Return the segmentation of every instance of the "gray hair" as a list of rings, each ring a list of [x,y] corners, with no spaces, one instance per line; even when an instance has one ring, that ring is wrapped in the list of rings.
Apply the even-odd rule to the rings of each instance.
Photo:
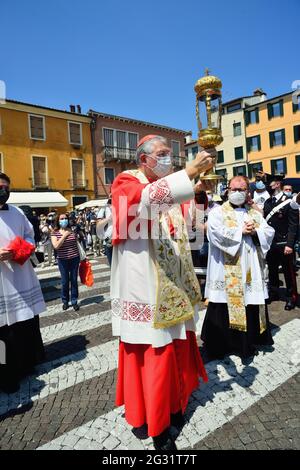
[[[142,145],[137,148],[136,157],[136,163],[138,167],[141,163],[140,158],[142,154],[151,154],[153,150],[153,144],[158,141],[165,145],[167,145],[167,141],[164,137],[160,136],[155,136],[147,141]]]

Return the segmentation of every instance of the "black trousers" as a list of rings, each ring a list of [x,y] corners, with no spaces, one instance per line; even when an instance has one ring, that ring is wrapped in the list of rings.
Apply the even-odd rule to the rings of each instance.
[[[297,289],[296,276],[294,266],[294,252],[290,255],[284,255],[284,246],[272,246],[267,255],[267,260],[269,271],[269,286],[271,291],[279,289],[279,273],[278,271],[280,264],[282,267],[286,285],[286,292],[287,298],[293,300],[295,303],[297,300]]]

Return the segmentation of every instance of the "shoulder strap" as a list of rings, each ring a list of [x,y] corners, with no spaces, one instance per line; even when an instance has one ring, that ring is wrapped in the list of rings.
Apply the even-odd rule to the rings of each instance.
[[[290,204],[291,200],[292,199],[288,199],[282,202],[277,206],[266,216],[265,220],[268,222],[272,216],[276,213],[282,208],[288,204]]]

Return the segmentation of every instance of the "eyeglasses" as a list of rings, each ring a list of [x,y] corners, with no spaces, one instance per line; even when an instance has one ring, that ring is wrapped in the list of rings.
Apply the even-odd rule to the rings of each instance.
[[[0,190],[3,189],[8,189],[9,187],[9,185],[0,185]]]

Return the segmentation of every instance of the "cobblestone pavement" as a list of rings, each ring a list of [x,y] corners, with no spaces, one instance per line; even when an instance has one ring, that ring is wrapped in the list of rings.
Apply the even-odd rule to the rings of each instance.
[[[37,270],[47,304],[47,311],[41,315],[42,336],[46,347],[46,360],[36,368],[36,373],[23,381],[19,392],[8,395],[0,392],[0,449],[152,449],[152,440],[148,438],[145,429],[133,430],[125,421],[123,407],[115,408],[114,403],[118,342],[111,334],[109,287],[109,271],[104,258],[92,259],[95,283],[91,289],[80,285],[80,311],[75,313],[71,308],[62,313],[60,297],[60,276],[56,266]],[[300,309],[285,313],[283,302],[275,302],[269,308],[270,318],[273,326],[274,348],[262,349],[251,363],[243,363],[237,356],[231,356],[222,361],[213,361],[206,363],[209,380],[207,384],[201,384],[191,397],[185,416],[185,424],[181,429],[171,428],[179,449],[300,449]],[[204,315],[203,309],[198,327],[199,332]]]

